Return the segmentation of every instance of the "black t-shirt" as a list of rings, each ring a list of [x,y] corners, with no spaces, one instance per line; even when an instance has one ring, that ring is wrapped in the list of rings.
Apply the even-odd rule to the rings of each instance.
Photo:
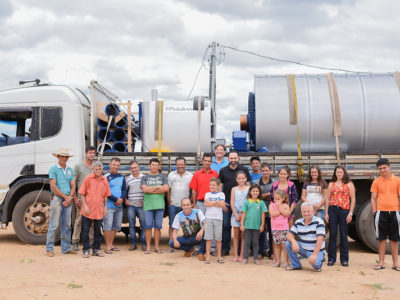
[[[231,192],[232,188],[238,185],[236,181],[236,174],[240,171],[244,172],[246,175],[248,183],[249,181],[250,183],[251,179],[248,168],[240,164],[239,163],[236,169],[231,169],[229,165],[221,169],[219,175],[219,180],[220,178],[222,185],[223,183],[223,191],[225,195],[225,201],[230,204]]]

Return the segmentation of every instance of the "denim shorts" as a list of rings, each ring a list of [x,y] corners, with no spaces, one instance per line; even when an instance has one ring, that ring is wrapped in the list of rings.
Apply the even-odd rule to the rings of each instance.
[[[107,213],[105,217],[104,215],[103,222],[103,230],[106,231],[114,230],[118,231],[122,230],[121,229],[123,210],[122,205],[121,207],[115,208],[107,208]]]
[[[158,229],[162,229],[162,225],[164,214],[164,210],[162,209],[157,209],[155,210],[150,210],[144,211],[145,223],[145,229],[150,229],[154,228]]]
[[[168,207],[169,219],[169,225],[172,226],[172,224],[176,215],[183,210],[181,209],[183,208],[176,206],[172,205]]]

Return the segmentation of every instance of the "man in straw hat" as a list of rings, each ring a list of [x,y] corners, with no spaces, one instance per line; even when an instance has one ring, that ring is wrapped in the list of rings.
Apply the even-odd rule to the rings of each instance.
[[[59,222],[61,222],[61,249],[63,254],[76,254],[76,252],[71,249],[71,217],[72,203],[74,199],[76,191],[75,179],[73,169],[67,166],[66,164],[68,160],[72,156],[67,149],[62,148],[56,153],[51,153],[58,159],[58,163],[50,168],[49,173],[50,187],[53,194],[53,198],[50,205],[50,219],[46,243],[46,250],[49,257],[54,257],[54,246],[56,230],[57,230]]]

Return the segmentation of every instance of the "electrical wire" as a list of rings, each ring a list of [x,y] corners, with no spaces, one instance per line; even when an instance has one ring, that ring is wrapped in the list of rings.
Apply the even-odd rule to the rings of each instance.
[[[209,44],[206,49],[203,56],[200,67],[199,68],[195,77],[195,79],[193,83],[192,87],[188,96],[186,100],[187,102],[191,96],[192,93],[194,89],[200,72],[204,66],[204,64],[205,58],[208,52],[211,47]]]
[[[371,72],[366,72],[350,70],[346,69],[336,68],[326,67],[308,64],[302,63],[297,61],[282,59],[277,58],[259,54],[252,51],[244,50],[236,48],[231,46],[223,45],[219,45],[223,48],[230,49],[235,51],[253,55],[259,57],[279,62],[282,62],[295,64],[307,67],[325,70],[336,71],[346,72],[351,73],[369,73]]]

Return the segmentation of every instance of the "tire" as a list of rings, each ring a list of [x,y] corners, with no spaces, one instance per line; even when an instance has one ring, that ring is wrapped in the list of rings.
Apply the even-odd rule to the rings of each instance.
[[[51,193],[46,190],[42,190],[38,198],[39,190],[35,190],[24,195],[17,203],[13,211],[12,220],[14,230],[20,240],[25,243],[34,245],[45,244],[46,242],[47,233],[50,216],[50,199]],[[59,242],[59,227],[56,236],[56,242]]]
[[[357,234],[362,242],[370,249],[375,252],[378,252],[378,242],[376,238],[374,224],[374,219],[371,210],[371,205],[369,200],[362,205],[357,214],[356,223]],[[390,247],[388,242],[386,248],[386,253],[390,255]]]

